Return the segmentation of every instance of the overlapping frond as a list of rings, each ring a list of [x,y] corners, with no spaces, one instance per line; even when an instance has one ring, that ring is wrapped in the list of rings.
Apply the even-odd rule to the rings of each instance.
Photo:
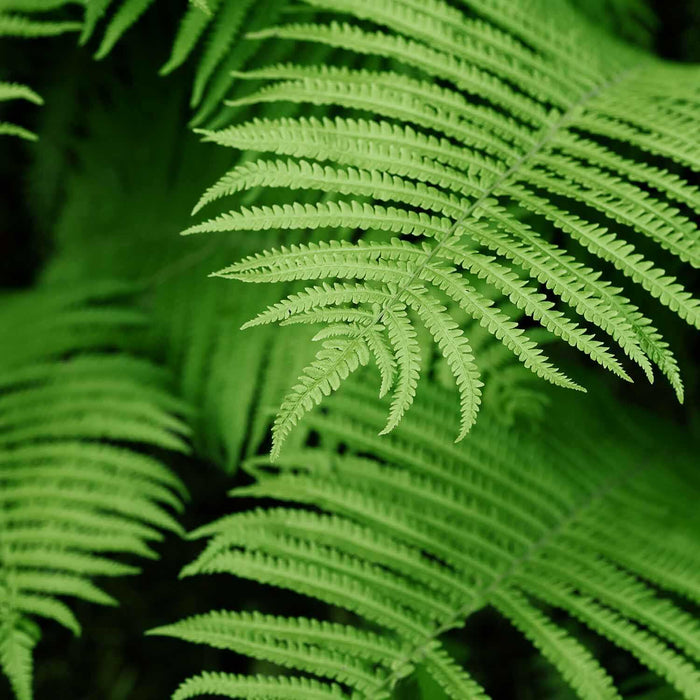
[[[305,243],[269,250],[221,270],[216,275],[249,282],[322,281],[301,311],[288,304],[284,318],[264,313],[256,321],[344,324],[342,359],[324,348],[282,405],[277,422],[274,455],[297,421],[349,372],[346,358],[377,357],[369,347],[380,334],[399,368],[406,363],[407,332],[419,321],[436,331],[435,315],[427,316],[422,299],[436,308],[454,305],[484,326],[536,374],[560,385],[577,388],[505,312],[473,290],[476,278],[553,334],[625,380],[632,376],[610,349],[616,346],[652,380],[655,365],[683,398],[683,388],[677,362],[646,310],[630,300],[638,286],[696,328],[700,324],[699,303],[666,268],[700,264],[698,233],[694,219],[700,200],[688,173],[700,167],[698,68],[667,64],[614,39],[579,17],[567,2],[463,0],[459,9],[440,0],[305,0],[312,9],[337,18],[326,22],[295,22],[252,33],[255,39],[271,38],[341,50],[366,68],[342,59],[328,65],[280,62],[239,75],[264,84],[230,105],[242,106],[296,105],[303,113],[297,117],[260,117],[216,131],[202,131],[204,139],[231,148],[268,154],[239,164],[205,192],[195,211],[224,197],[276,189],[285,191],[285,203],[269,206],[245,206],[188,228],[184,233],[283,230],[297,233],[339,228],[357,231],[355,238],[339,246],[330,233],[328,247]],[[444,328],[434,340],[445,351],[462,394],[462,437],[479,400],[468,337],[448,342]],[[379,358],[383,394],[407,373],[388,374],[386,359]],[[358,285],[355,295],[333,294],[334,284],[344,280]],[[405,387],[395,415],[403,414],[414,394]],[[406,323],[386,322],[400,310]],[[594,256],[582,263],[581,246]]]
[[[485,698],[485,691],[445,652],[444,634],[470,623],[471,616],[488,606],[496,609],[540,651],[581,699],[620,698],[610,673],[577,635],[561,611],[635,657],[669,684],[680,697],[695,698],[700,690],[700,627],[681,599],[698,602],[698,552],[694,541],[700,526],[690,493],[697,485],[692,451],[669,449],[674,425],[649,430],[641,414],[620,420],[613,404],[597,401],[595,414],[582,412],[575,401],[562,402],[543,435],[534,436],[503,428],[497,421],[483,420],[458,448],[448,438],[458,427],[446,392],[430,389],[391,436],[377,437],[385,407],[359,382],[351,382],[347,390],[331,399],[324,413],[313,413],[308,422],[309,435],[323,435],[326,447],[289,450],[275,463],[261,456],[246,463],[256,483],[232,491],[234,497],[273,499],[291,504],[246,509],[198,529],[192,537],[208,539],[199,557],[182,571],[184,576],[224,573],[295,591],[355,614],[332,615],[336,622],[242,611],[211,611],[152,631],[264,660],[304,676],[234,676],[209,672],[184,682],[172,697],[183,698],[213,693],[228,697],[297,697],[296,683],[311,683],[308,697],[390,698],[397,683],[420,668],[434,678],[451,698]]]
[[[172,512],[180,511],[185,488],[156,456],[159,450],[187,451],[183,404],[169,392],[166,373],[145,360],[118,350],[144,318],[119,300],[128,291],[120,284],[93,285],[69,289],[52,288],[2,299],[0,319],[4,340],[0,350],[0,609],[0,666],[8,677],[18,700],[32,699],[32,649],[40,637],[35,618],[54,621],[79,635],[81,626],[64,598],[79,599],[110,606],[117,602],[93,582],[94,577],[131,575],[139,570],[131,564],[113,558],[113,554],[155,558],[150,542],[162,538],[162,531],[181,532]]]

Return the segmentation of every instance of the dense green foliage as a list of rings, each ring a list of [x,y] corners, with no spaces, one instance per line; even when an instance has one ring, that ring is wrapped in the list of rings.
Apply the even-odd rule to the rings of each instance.
[[[206,549],[182,573],[186,576],[221,572],[295,590],[356,613],[364,622],[356,625],[219,610],[152,631],[244,653],[336,681],[353,689],[353,697],[387,698],[397,681],[421,669],[452,698],[484,698],[484,691],[452,660],[439,639],[489,604],[507,618],[548,658],[581,698],[619,698],[610,677],[576,638],[541,606],[556,606],[630,653],[669,682],[685,698],[700,694],[700,674],[691,665],[700,659],[698,622],[658,588],[700,601],[695,575],[700,562],[687,524],[699,520],[696,507],[678,496],[698,487],[690,455],[665,449],[672,432],[667,426],[663,441],[636,412],[620,421],[614,406],[598,406],[594,420],[582,419],[579,406],[563,408],[536,441],[520,439],[494,421],[483,420],[462,449],[454,448],[448,436],[455,426],[447,396],[436,391],[389,437],[377,437],[383,409],[366,389],[359,387],[333,402],[328,413],[310,420],[308,428],[323,437],[322,447],[291,449],[272,465],[267,458],[250,459],[243,465],[256,479],[255,485],[236,488],[231,495],[302,503],[322,510],[282,507],[260,508],[227,516],[192,533],[193,537],[211,537]],[[277,685],[306,687],[305,678],[250,677],[205,673],[184,682],[174,697],[187,698],[205,694],[254,697]],[[338,686],[308,685],[320,697],[347,697]],[[612,433],[634,447],[619,451],[609,437]]]
[[[0,698],[193,698],[647,698],[700,698],[698,455],[697,290],[700,145],[700,68],[659,57],[684,3],[657,15],[643,0],[182,0],[0,0],[0,131],[4,193],[0,315],[0,624]],[[693,58],[690,19],[674,58]]]

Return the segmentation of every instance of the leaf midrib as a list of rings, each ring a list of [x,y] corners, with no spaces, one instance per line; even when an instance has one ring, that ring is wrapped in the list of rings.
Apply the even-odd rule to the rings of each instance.
[[[384,689],[393,687],[394,683],[402,678],[401,671],[407,664],[417,661],[431,653],[430,647],[437,638],[455,627],[462,626],[467,618],[489,603],[490,592],[497,590],[505,582],[522,566],[545,548],[557,537],[573,524],[581,519],[586,512],[605,499],[608,495],[648,467],[648,464],[638,466],[616,475],[602,484],[599,489],[592,493],[551,529],[546,532],[529,546],[527,550],[516,559],[500,574],[481,590],[476,599],[472,599],[457,610],[452,617],[435,628],[432,633],[426,635],[422,643],[417,644],[396,663],[397,670],[383,680],[381,685],[376,687],[377,699],[382,698]]]

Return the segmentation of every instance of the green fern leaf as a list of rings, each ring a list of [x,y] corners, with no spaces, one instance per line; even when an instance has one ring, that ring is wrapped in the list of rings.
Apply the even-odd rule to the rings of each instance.
[[[31,700],[32,650],[40,635],[33,617],[50,619],[79,635],[80,625],[64,598],[112,606],[117,602],[91,581],[93,576],[119,576],[137,573],[137,568],[111,559],[112,554],[132,554],[152,558],[157,556],[147,542],[162,539],[162,531],[182,532],[171,512],[181,510],[185,489],[172,473],[155,459],[137,451],[138,444],[186,451],[185,430],[181,417],[186,407],[168,392],[164,373],[144,360],[112,351],[122,343],[136,313],[119,308],[117,300],[127,292],[123,285],[106,284],[66,289],[48,289],[4,299],[0,309],[0,323],[14,332],[0,351],[4,371],[0,376],[0,622],[0,663],[19,700]]]
[[[691,544],[696,523],[690,500],[675,498],[692,474],[693,455],[680,448],[669,462],[669,424],[661,437],[637,414],[621,421],[616,406],[596,398],[597,412],[580,412],[573,400],[551,417],[547,435],[528,434],[501,427],[497,421],[481,421],[458,448],[448,438],[457,428],[450,395],[429,387],[391,436],[377,437],[385,409],[361,381],[351,381],[344,392],[329,398],[325,412],[309,416],[307,439],[320,433],[336,448],[301,447],[284,452],[273,465],[268,457],[251,458],[246,466],[256,482],[233,490],[232,496],[281,500],[290,506],[267,506],[235,513],[193,531],[192,537],[207,538],[207,545],[183,576],[227,573],[300,593],[354,614],[347,623],[227,611],[208,612],[152,631],[241,653],[311,676],[328,694],[343,691],[346,697],[389,698],[399,682],[419,671],[427,674],[452,698],[487,698],[483,690],[445,650],[444,637],[487,606],[493,606],[534,644],[580,698],[620,698],[611,676],[568,622],[568,615],[630,654],[669,683],[680,697],[694,698],[700,687],[700,677],[694,664],[700,657],[698,622],[670,592],[697,599],[697,550]],[[258,698],[261,679],[236,677],[230,686],[224,673],[214,686],[196,678],[184,684],[194,696],[216,691],[226,696]],[[627,435],[621,443],[605,439],[610,432]]]
[[[633,376],[585,324],[599,328],[652,380],[655,364],[683,399],[679,367],[667,343],[618,283],[607,280],[601,266],[607,263],[693,326],[698,326],[698,301],[655,262],[657,253],[639,253],[653,245],[669,257],[698,266],[698,229],[686,209],[698,210],[698,192],[687,177],[670,173],[674,164],[697,170],[699,162],[694,91],[697,69],[670,65],[623,44],[582,20],[565,2],[553,10],[540,0],[507,4],[488,0],[464,0],[459,9],[441,0],[305,0],[310,7],[330,15],[330,21],[297,22],[252,32],[251,38],[285,40],[348,51],[360,57],[358,65],[279,62],[235,75],[264,84],[227,104],[232,107],[293,105],[300,116],[256,118],[217,130],[201,130],[204,139],[226,147],[283,156],[250,160],[233,168],[203,195],[194,212],[219,199],[274,187],[298,193],[298,202],[241,208],[187,228],[186,233],[261,230],[351,229],[377,247],[375,260],[358,246],[337,251],[313,246],[275,250],[221,270],[219,276],[261,282],[351,279],[361,285],[392,285],[396,290],[375,308],[376,299],[326,294],[323,313],[308,309],[304,321],[328,319],[338,336],[337,322],[388,330],[383,322],[388,307],[421,297],[435,309],[448,298],[499,338],[536,374],[562,386],[580,388],[545,359],[540,348],[489,299],[495,292],[527,314],[548,330],[626,381]],[[473,423],[474,393],[465,391],[466,369],[460,371],[462,426]],[[458,355],[442,333],[436,343],[454,369]],[[329,312],[330,305],[368,308],[374,317]],[[405,390],[389,425],[410,406],[412,393]],[[581,263],[578,243],[602,262]],[[523,278],[546,286],[557,299],[552,302]],[[576,243],[553,241],[552,225]],[[490,291],[479,296],[473,278],[483,279]],[[418,237],[427,245],[409,250],[406,239]],[[383,360],[381,392],[386,392],[388,365]],[[370,57],[383,59],[382,70],[369,66]],[[658,166],[658,155],[669,160],[668,170]],[[575,317],[569,318],[559,304],[567,304]],[[400,236],[390,242],[381,233]]]

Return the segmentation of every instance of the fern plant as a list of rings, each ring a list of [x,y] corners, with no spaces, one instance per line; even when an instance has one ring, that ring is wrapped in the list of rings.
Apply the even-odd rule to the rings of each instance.
[[[0,27],[24,25],[24,36],[78,29],[89,50],[13,40],[4,29],[1,60],[8,79],[34,85],[47,101],[32,127],[39,141],[9,143],[1,230],[20,232],[14,242],[0,236],[0,284],[33,279],[26,290],[0,294],[0,672],[0,698],[97,697],[112,700],[206,696],[285,698],[514,698],[695,698],[699,687],[697,460],[697,387],[692,330],[698,305],[690,295],[697,252],[697,67],[669,64],[607,35],[609,28],[648,48],[641,0],[310,0],[192,0],[189,4],[131,0],[0,0]],[[614,378],[637,379],[624,354],[651,378],[659,367],[687,405],[653,387],[613,384]],[[8,122],[30,124],[36,94],[7,85]],[[199,195],[213,182],[194,209],[210,218],[194,230],[227,229],[220,235],[177,237]],[[206,275],[223,267],[224,275],[276,284],[239,286]],[[202,539],[207,543],[176,586],[175,573]],[[303,372],[294,401],[284,400],[291,378]],[[316,406],[356,366],[347,388]],[[204,142],[187,130],[188,123],[206,127]],[[580,361],[612,370],[595,375]],[[193,527],[192,544],[177,537]],[[591,388],[588,397],[562,390]]]
[[[384,433],[396,427],[413,400],[420,371],[414,323],[424,324],[448,361],[460,393],[460,440],[472,428],[480,402],[481,382],[469,341],[445,309],[448,299],[490,331],[534,373],[560,387],[583,388],[554,365],[512,319],[473,287],[481,278],[545,328],[624,380],[632,377],[608,346],[613,343],[652,380],[654,365],[666,376],[682,401],[683,389],[677,361],[650,319],[608,277],[609,270],[620,273],[693,326],[699,325],[698,302],[657,260],[698,266],[697,191],[683,174],[698,167],[698,68],[667,64],[600,33],[563,3],[463,0],[461,10],[438,0],[308,0],[307,4],[338,19],[283,25],[255,33],[253,37],[316,43],[376,59],[377,69],[284,63],[241,74],[241,78],[269,83],[233,104],[304,103],[331,109],[327,117],[259,118],[216,131],[202,131],[205,140],[236,149],[273,154],[237,165],[206,192],[198,208],[222,197],[263,187],[322,192],[321,201],[243,207],[188,228],[184,233],[342,228],[364,232],[358,239],[286,245],[244,259],[214,274],[247,282],[306,281],[307,289],[271,306],[249,323],[323,323],[322,348],[283,402],[275,426],[274,455],[299,418],[359,367],[374,360],[382,376],[382,393],[392,389],[394,398]],[[586,323],[605,333],[604,340],[594,336]]]
[[[267,458],[252,459],[245,465],[256,483],[233,490],[232,496],[291,502],[287,507],[260,507],[227,516],[191,534],[209,539],[201,555],[183,570],[183,576],[224,573],[295,591],[348,611],[338,622],[244,611],[212,611],[151,631],[252,656],[299,675],[240,675],[206,672],[183,681],[173,699],[213,695],[235,698],[389,698],[397,682],[422,669],[453,699],[488,697],[472,675],[454,662],[444,646],[446,634],[489,605],[511,622],[555,667],[580,698],[620,698],[609,674],[554,610],[560,610],[631,654],[686,698],[696,698],[700,690],[698,621],[678,598],[698,601],[697,513],[692,501],[678,496],[698,487],[692,452],[668,451],[668,434],[658,441],[637,415],[620,418],[614,405],[583,421],[575,405],[553,417],[544,436],[513,433],[484,418],[459,449],[450,444],[449,435],[456,426],[447,392],[432,391],[390,437],[376,437],[384,408],[359,382],[334,399],[324,414],[312,414],[308,429],[322,437],[322,447],[287,450],[275,465]],[[628,436],[622,444],[610,441],[611,434]]]
[[[114,554],[155,558],[148,541],[162,539],[161,531],[182,532],[172,513],[180,511],[186,492],[183,485],[158,457],[158,451],[187,451],[184,406],[168,392],[165,372],[143,359],[110,349],[122,345],[124,336],[143,323],[144,317],[118,300],[126,294],[125,286],[112,283],[76,288],[46,290],[3,300],[0,310],[0,326],[12,335],[0,348],[0,617],[0,666],[8,677],[18,700],[30,700],[32,693],[32,650],[41,636],[35,618],[54,621],[79,635],[81,626],[64,599],[68,597],[111,606],[118,602],[92,582],[95,577],[129,575],[139,571],[133,564],[113,559]]]

